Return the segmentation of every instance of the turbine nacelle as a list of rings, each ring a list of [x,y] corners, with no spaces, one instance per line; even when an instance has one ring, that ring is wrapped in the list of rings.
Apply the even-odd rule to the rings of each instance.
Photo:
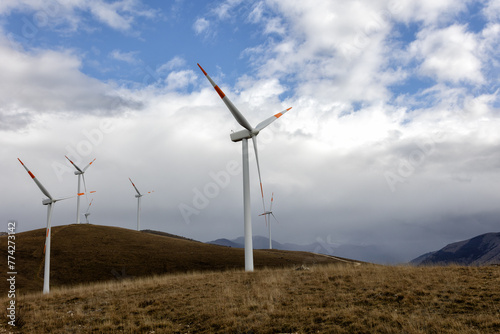
[[[54,203],[55,201],[51,199],[47,198],[45,199],[43,199],[42,202],[43,205],[48,205]]]
[[[245,129],[236,132],[232,132],[230,135],[231,140],[234,142],[238,142],[244,139],[247,139],[251,137],[251,133],[247,130]]]

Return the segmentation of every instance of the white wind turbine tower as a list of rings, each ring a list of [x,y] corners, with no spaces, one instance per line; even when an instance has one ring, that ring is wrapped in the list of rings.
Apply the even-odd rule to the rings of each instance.
[[[138,199],[137,214],[137,231],[140,231],[140,215],[141,207],[140,205],[141,201],[141,197],[145,195],[141,194],[135,185],[129,177],[129,179],[137,193],[138,194],[134,196]],[[149,194],[155,191],[151,191],[147,193]]]
[[[265,210],[264,198],[259,163],[256,137],[258,133],[292,108],[289,108],[268,118],[260,123],[254,129],[237,108],[233,104],[218,86],[214,82],[199,63],[198,66],[217,92],[222,100],[238,123],[246,129],[230,133],[230,137],[233,142],[242,141],[243,178],[244,215],[245,271],[254,271],[251,217],[249,178],[248,139],[252,139],[254,148],[260,184],[263,206]]]
[[[58,201],[71,198],[75,196],[57,199],[54,199],[47,190],[37,179],[31,171],[24,165],[22,161],[18,158],[20,162],[45,196],[49,197],[42,200],[42,204],[47,206],[47,217],[46,238],[44,250],[45,256],[44,272],[44,276],[43,293],[45,294],[49,293],[50,287],[49,281],[50,279],[50,260],[51,238],[51,221],[53,205]],[[85,193],[78,193],[78,197]]]
[[[66,156],[65,156],[69,161],[76,169],[77,170],[73,173],[78,176],[78,185],[77,192],[80,193],[80,189],[81,179],[83,176],[83,180],[85,191],[86,193],[86,186],[84,174],[85,172],[96,159],[92,160],[85,168],[81,169],[71,160]],[[76,222],[78,224],[80,224],[80,197],[78,197],[77,199],[77,203]]]
[[[270,216],[272,215],[274,219],[278,222],[272,211],[272,209],[274,193],[272,193],[270,207],[269,211],[266,211],[260,215],[258,216],[263,216],[265,217],[266,225],[268,225],[269,235],[269,249],[272,249],[271,227],[271,218]]]

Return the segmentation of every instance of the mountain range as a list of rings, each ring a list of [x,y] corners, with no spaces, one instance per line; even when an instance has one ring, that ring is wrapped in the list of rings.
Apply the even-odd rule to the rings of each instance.
[[[437,251],[426,253],[410,261],[411,264],[418,265],[445,265],[452,264],[478,266],[481,265],[500,265],[500,233],[487,233],[469,239],[453,243],[452,243]]]
[[[337,245],[323,241],[319,241],[304,245],[299,245],[291,243],[286,243],[282,244],[274,240],[272,242],[273,249],[279,250],[302,251],[353,259],[360,261],[381,264],[393,264],[401,262],[397,256],[389,250],[381,246],[369,245]],[[240,237],[230,240],[224,238],[207,242],[211,244],[236,248],[244,248],[244,237]],[[253,249],[268,249],[269,245],[269,238],[262,236],[253,236]]]

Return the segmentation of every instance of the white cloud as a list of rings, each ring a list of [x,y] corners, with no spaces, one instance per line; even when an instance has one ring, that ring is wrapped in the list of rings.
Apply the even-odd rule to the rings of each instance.
[[[226,0],[220,4],[211,11],[219,18],[217,19],[226,19],[231,17],[232,16],[230,12],[233,8],[237,7],[244,0]]]
[[[260,21],[265,25],[264,32],[271,34],[277,32],[284,37],[280,40],[270,37],[267,45],[247,50],[256,66],[260,67],[260,74],[265,77],[286,77],[288,81],[293,76],[297,84],[297,94],[314,96],[325,102],[332,99],[338,101],[373,101],[384,100],[389,97],[387,85],[402,78],[403,74],[396,71],[385,71],[391,58],[385,40],[390,31],[392,24],[389,17],[383,15],[384,5],[377,2],[366,3],[335,1],[317,1],[313,6],[301,1],[272,1],[268,10],[280,13]]]
[[[478,51],[479,52],[484,69],[485,76],[489,79],[495,81],[500,71],[500,60],[498,56],[498,50],[500,47],[500,22],[495,24],[489,24],[482,30],[481,35],[481,41]]]
[[[185,89],[189,85],[195,84],[198,78],[198,77],[193,71],[189,70],[178,71],[170,72],[165,80],[166,85],[168,90],[180,90]]]
[[[97,0],[90,2],[88,8],[93,15],[100,21],[106,24],[115,29],[122,30],[126,30],[130,29],[133,20],[132,16],[120,15],[118,11],[126,9],[126,3],[124,2],[111,3],[111,4],[102,1]]]
[[[6,15],[10,14],[13,10],[17,9],[22,10],[28,8],[33,8],[38,10],[43,9],[43,8],[48,6],[47,1],[37,0],[5,0],[0,3],[0,14],[5,15]],[[52,3],[49,4],[52,5]]]
[[[137,51],[124,52],[114,49],[109,55],[110,58],[121,61],[131,64],[135,64],[139,62],[140,61],[137,57],[137,56],[139,52]]]
[[[85,11],[90,12],[95,19],[105,24],[114,29],[126,31],[131,29],[136,17],[153,18],[158,14],[155,10],[147,8],[140,0],[123,0],[115,1],[110,3],[103,0],[77,0],[65,1],[53,0],[49,1],[33,0],[25,0],[15,1],[7,0],[0,3],[0,15],[7,15],[14,11],[22,11],[32,14],[28,18],[29,23],[39,28],[46,26],[54,26],[67,25],[72,30],[76,30],[78,26],[82,24],[82,18],[79,11]]]
[[[95,16],[95,18],[115,29],[120,30],[130,30],[134,22],[135,18],[139,17],[148,18],[154,18],[157,14],[155,10],[146,8],[140,0],[122,0],[109,3],[102,0],[95,0],[89,1],[75,0],[79,2],[80,8],[88,10]]]
[[[269,13],[270,9],[266,7],[263,1],[261,1],[254,4],[251,11],[248,16],[248,21],[254,24],[260,24],[264,25],[263,30],[264,34],[273,34],[275,33],[281,35],[285,33],[286,29],[280,17],[273,16]]]
[[[435,78],[440,81],[449,81],[455,83],[462,81],[466,81],[478,83],[483,82],[483,77],[481,73],[481,62],[476,55],[476,52],[479,44],[476,37],[473,33],[467,32],[466,26],[457,25],[453,25],[443,29],[425,29],[420,31],[417,36],[417,40],[411,44],[410,50],[417,58],[422,60],[420,67],[420,72],[424,75]]]
[[[264,31],[265,34],[271,34],[275,33],[281,35],[285,34],[285,28],[282,23],[281,19],[277,18],[272,18],[267,21],[266,24]]]
[[[483,9],[483,14],[487,17],[489,21],[494,22],[498,22],[500,19],[500,0],[492,0],[488,1]]]
[[[248,20],[253,23],[258,23],[262,20],[264,15],[265,7],[264,1],[259,1],[254,4],[250,13],[248,16]]]
[[[397,1],[387,1],[386,9],[391,16],[406,23],[415,22],[422,22],[427,26],[445,24],[455,19],[457,14],[467,10],[467,4],[474,1],[470,0],[457,1],[451,0],[442,0],[438,1],[432,0],[423,0],[419,1],[407,0],[399,0]]]
[[[196,34],[201,34],[205,32],[206,32],[210,25],[210,23],[207,19],[203,18],[199,18],[194,22],[193,27],[194,31],[195,29]]]
[[[25,124],[27,116],[32,113],[57,112],[69,113],[76,112],[85,112],[103,114],[115,114],[129,108],[137,108],[141,105],[126,98],[121,97],[118,91],[113,87],[81,73],[81,59],[69,50],[63,51],[37,50],[31,53],[27,53],[11,47],[13,45],[4,38],[0,37],[0,70],[3,74],[0,78],[0,100],[5,111],[0,111],[5,119],[10,119],[13,127],[17,124]],[[19,122],[13,119],[13,115],[19,115]]]
[[[158,73],[162,73],[164,72],[173,70],[173,69],[185,66],[186,62],[182,57],[177,56],[173,58],[166,63],[161,65],[157,70]]]
[[[240,103],[247,105],[250,109],[257,110],[261,110],[270,115],[274,111],[270,109],[270,105],[279,105],[280,102],[278,97],[286,90],[284,88],[276,78],[268,78],[256,81],[249,77],[245,76],[238,81],[237,87],[241,92],[239,99]],[[261,117],[266,117],[266,114],[262,114]],[[282,110],[274,110],[277,112]]]

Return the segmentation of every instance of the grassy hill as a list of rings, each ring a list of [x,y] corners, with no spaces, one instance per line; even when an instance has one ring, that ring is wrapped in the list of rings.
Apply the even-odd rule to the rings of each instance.
[[[74,225],[57,226],[52,229],[51,262],[51,288],[85,283],[155,275],[166,273],[172,273],[196,271],[215,271],[244,268],[244,250],[206,244],[166,234],[155,234],[114,227],[84,224]],[[17,293],[42,292],[43,280],[45,229],[40,229],[16,234],[16,267],[18,274],[16,278]],[[323,264],[339,262],[335,259],[310,253],[268,250],[255,250],[254,255],[255,268],[309,265],[316,263]],[[7,236],[0,236],[0,257],[7,259]],[[7,291],[6,271],[0,273],[1,291]]]
[[[17,300],[19,320],[22,327],[14,333],[201,333],[454,333],[500,333],[500,267],[395,267],[372,265],[312,265],[309,270],[277,269],[259,269],[252,273],[236,270],[168,275],[130,280],[112,281],[77,287],[53,289],[50,295],[33,294],[23,295]],[[6,316],[0,322],[0,334],[12,329],[6,322]],[[6,297],[2,295],[1,304],[5,305]]]

